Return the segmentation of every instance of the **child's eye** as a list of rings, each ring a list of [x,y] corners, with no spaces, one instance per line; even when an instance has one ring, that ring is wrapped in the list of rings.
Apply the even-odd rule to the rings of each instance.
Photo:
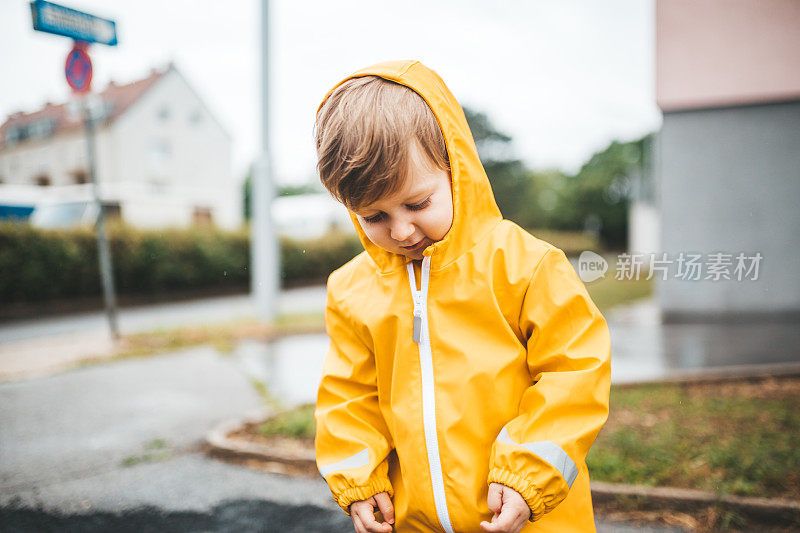
[[[381,212],[377,214],[370,217],[363,217],[364,220],[368,223],[376,223],[381,221],[383,217],[383,213]]]
[[[414,211],[420,210],[425,208],[426,207],[430,204],[430,197],[425,200],[424,201],[417,204],[410,205],[406,205],[407,209]]]

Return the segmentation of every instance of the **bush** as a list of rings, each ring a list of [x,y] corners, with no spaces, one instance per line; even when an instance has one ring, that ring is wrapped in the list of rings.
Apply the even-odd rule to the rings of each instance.
[[[216,289],[246,289],[249,285],[250,240],[248,230],[226,231],[210,228],[143,230],[119,224],[109,224],[108,236],[112,257],[116,290],[121,295],[159,295],[173,291]],[[0,229],[0,299],[5,303],[46,301],[98,295],[102,293],[98,262],[96,237],[92,229],[42,230],[26,224],[2,223]],[[281,277],[284,284],[324,282],[328,274],[349,260],[363,249],[355,235],[332,234],[312,241],[296,241],[285,239],[281,241],[282,271]]]
[[[108,235],[114,269],[115,288],[119,295],[165,296],[172,292],[248,290],[250,280],[250,239],[248,230],[226,231],[210,228],[143,230],[117,223],[108,225]],[[96,236],[92,229],[45,230],[18,223],[1,223],[0,231],[0,301],[8,304],[21,302],[30,303],[98,296],[103,293],[99,272]],[[328,274],[364,250],[355,234],[332,232],[318,239],[304,240],[281,239],[281,282],[286,286],[325,282]],[[533,234],[562,248],[570,255],[585,249],[596,249],[596,242],[585,234],[534,230]]]
[[[346,234],[338,232],[332,232],[318,239],[302,241],[285,238],[281,240],[281,275],[284,285],[290,285],[308,282],[317,282],[324,283],[330,273],[337,268],[347,262],[364,249],[355,234]]]

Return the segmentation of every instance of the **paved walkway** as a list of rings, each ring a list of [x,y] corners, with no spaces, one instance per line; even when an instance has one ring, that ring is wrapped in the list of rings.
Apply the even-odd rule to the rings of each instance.
[[[114,353],[116,346],[109,333],[106,315],[101,311],[38,319],[30,319],[0,323],[0,381],[48,375],[70,367],[83,360],[108,357]],[[119,310],[118,323],[122,334],[129,334],[165,328],[230,321],[256,316],[255,309],[250,295],[240,295],[144,306],[128,307]],[[325,286],[314,286],[283,291],[278,302],[278,310],[282,315],[323,311],[325,303]]]
[[[119,309],[118,318],[121,333],[128,334],[150,330],[158,328],[217,322],[255,316],[255,309],[250,295],[236,295],[158,304],[127,307]],[[28,340],[57,335],[69,335],[77,332],[90,333],[106,333],[108,329],[105,311],[92,311],[61,316],[0,322],[0,343],[22,340]],[[323,310],[325,303],[325,286],[312,286],[281,291],[278,303],[278,311],[282,314],[296,314]]]

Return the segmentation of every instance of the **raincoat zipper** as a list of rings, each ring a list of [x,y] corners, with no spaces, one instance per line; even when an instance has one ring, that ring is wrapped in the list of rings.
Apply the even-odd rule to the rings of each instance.
[[[420,360],[422,387],[423,423],[429,467],[433,490],[434,501],[438,517],[442,527],[447,533],[453,533],[445,496],[444,484],[439,451],[436,422],[435,396],[432,354],[428,327],[427,306],[428,285],[430,268],[430,256],[424,256],[422,261],[420,290],[416,290],[416,277],[412,260],[407,263],[407,267],[413,302],[413,321],[412,340],[418,344]]]

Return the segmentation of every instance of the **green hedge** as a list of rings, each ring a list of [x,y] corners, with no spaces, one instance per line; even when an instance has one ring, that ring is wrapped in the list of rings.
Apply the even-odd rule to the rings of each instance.
[[[246,229],[230,232],[210,228],[149,230],[142,230],[119,224],[110,224],[109,239],[112,254],[116,290],[121,295],[162,295],[166,293],[213,289],[246,289],[249,285],[249,233]],[[0,303],[37,302],[100,295],[102,291],[98,267],[96,237],[91,229],[59,230],[41,230],[28,225],[7,222],[0,224]],[[363,250],[355,234],[332,233],[318,239],[302,241],[281,239],[281,278],[284,286],[324,282],[330,273]],[[537,235],[561,247],[570,255],[597,243],[582,235],[563,232],[533,232]]]
[[[215,229],[189,229],[141,230],[117,224],[109,226],[109,239],[114,267],[115,286],[120,295],[142,295],[201,289],[246,288],[249,284],[249,234],[247,230],[228,232]],[[98,266],[96,238],[91,229],[59,230],[41,230],[25,224],[2,223],[0,231],[0,302],[35,302],[98,295],[102,292]],[[362,250],[356,235],[333,234],[313,241],[294,241],[287,239],[281,241],[283,284],[288,285],[324,281],[329,273],[346,262]]]

